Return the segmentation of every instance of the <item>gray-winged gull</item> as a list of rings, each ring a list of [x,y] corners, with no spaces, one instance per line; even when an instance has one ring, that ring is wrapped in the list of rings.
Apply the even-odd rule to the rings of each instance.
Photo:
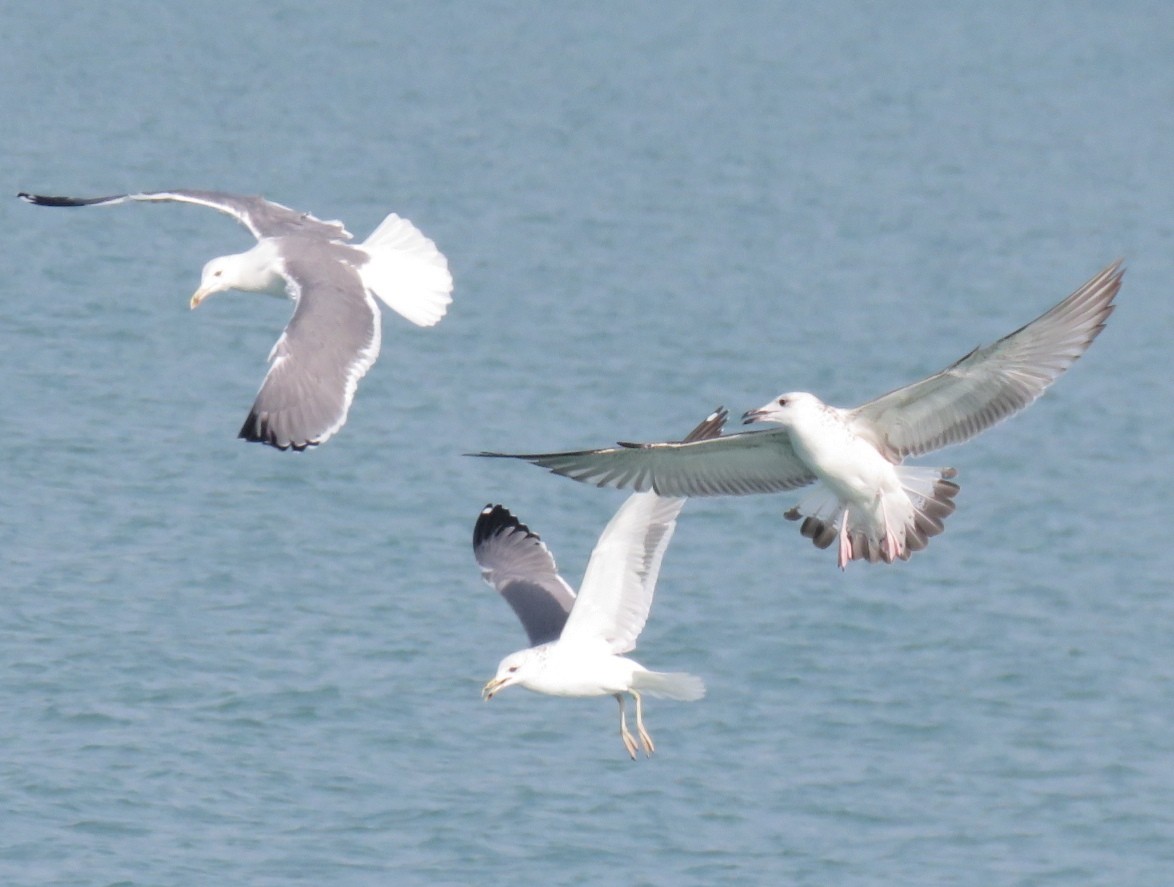
[[[113,204],[129,201],[174,201],[206,206],[234,217],[259,240],[247,252],[212,259],[204,266],[200,286],[189,302],[193,310],[210,294],[232,289],[289,296],[296,304],[291,319],[269,355],[270,368],[238,436],[284,449],[301,450],[325,442],[344,425],[358,382],[378,357],[381,340],[381,315],[372,295],[418,326],[433,326],[443,317],[451,300],[452,280],[444,257],[432,242],[407,220],[390,213],[365,241],[357,245],[340,221],[325,221],[259,197],[193,190],[174,190],[90,198],[55,197],[20,193],[19,198],[36,205],[67,207]]]
[[[622,444],[615,448],[544,454],[481,453],[476,455],[526,460],[561,475],[598,486],[654,491],[663,496],[738,495],[784,491],[819,482],[819,486],[785,517],[802,521],[801,532],[822,549],[838,540],[838,563],[842,570],[851,559],[891,562],[926,547],[929,538],[941,532],[958,490],[954,469],[901,466],[902,460],[968,439],[1028,406],[1085,351],[1104,326],[1124,272],[1118,260],[1043,315],[991,345],[979,347],[939,373],[851,409],[832,408],[806,392],[784,394],[744,416],[745,423],[768,422],[782,426],[776,430],[742,433],[689,443]]]
[[[647,620],[662,559],[672,536],[684,498],[662,498],[653,493],[636,493],[629,497],[606,526],[591,554],[578,597],[558,572],[555,561],[542,540],[501,505],[486,505],[475,526],[472,546],[484,580],[497,589],[518,615],[532,646],[505,657],[481,694],[487,699],[514,683],[536,692],[559,696],[614,696],[619,703],[621,740],[632,759],[637,757],[637,743],[627,727],[624,692],[634,698],[637,734],[646,756],[656,750],[644,725],[642,694],[688,701],[704,696],[703,681],[689,674],[652,672],[623,654],[632,650]],[[685,440],[701,440],[721,433],[727,413],[721,408],[699,425]]]

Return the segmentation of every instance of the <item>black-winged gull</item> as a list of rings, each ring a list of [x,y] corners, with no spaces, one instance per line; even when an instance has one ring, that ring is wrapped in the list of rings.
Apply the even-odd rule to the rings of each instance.
[[[433,326],[443,317],[451,300],[452,280],[444,257],[432,242],[407,220],[390,213],[365,241],[357,245],[340,221],[325,221],[259,197],[193,190],[174,190],[90,198],[57,197],[20,193],[19,198],[40,206],[72,207],[113,204],[129,201],[174,201],[206,206],[234,217],[259,240],[247,252],[212,259],[204,266],[200,286],[189,302],[193,309],[210,294],[232,289],[289,296],[296,303],[293,315],[269,355],[270,368],[238,436],[246,440],[265,443],[280,449],[302,450],[325,442],[344,425],[358,382],[378,357],[381,340],[381,315],[372,295],[418,326]]]
[[[849,410],[828,406],[807,392],[786,393],[744,416],[745,423],[768,422],[782,426],[776,430],[739,433],[699,442],[632,444],[597,450],[536,454],[481,453],[476,455],[525,460],[572,479],[600,486],[656,492],[665,496],[712,496],[780,492],[819,482],[819,486],[785,517],[802,521],[801,532],[822,549],[838,540],[838,563],[842,570],[851,559],[891,562],[926,547],[929,538],[941,532],[958,490],[954,469],[901,466],[902,460],[966,440],[1028,406],[1085,351],[1104,326],[1122,281],[1121,261],[1113,263],[1043,315],[991,345],[979,347],[939,373]]]
[[[637,734],[646,756],[656,750],[643,722],[642,694],[688,701],[704,696],[704,682],[689,674],[651,672],[623,654],[632,650],[647,620],[662,559],[672,536],[684,498],[662,498],[653,493],[636,493],[628,498],[605,528],[591,554],[578,597],[558,572],[555,561],[542,540],[501,505],[486,505],[475,526],[472,546],[484,579],[506,599],[521,621],[532,646],[503,658],[493,679],[484,686],[483,697],[487,699],[514,683],[536,692],[559,696],[613,695],[619,703],[621,740],[632,759],[637,757],[637,744],[627,727],[624,692],[634,698]],[[685,440],[701,440],[720,434],[728,413],[719,408],[696,428]]]

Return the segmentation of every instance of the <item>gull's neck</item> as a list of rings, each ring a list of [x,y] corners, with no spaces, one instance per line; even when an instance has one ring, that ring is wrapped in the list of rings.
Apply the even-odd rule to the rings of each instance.
[[[279,296],[289,295],[285,278],[279,273],[281,265],[279,252],[276,243],[272,240],[267,238],[261,240],[251,249],[245,252],[223,257],[226,267],[226,282],[231,288],[248,292],[266,293]]]

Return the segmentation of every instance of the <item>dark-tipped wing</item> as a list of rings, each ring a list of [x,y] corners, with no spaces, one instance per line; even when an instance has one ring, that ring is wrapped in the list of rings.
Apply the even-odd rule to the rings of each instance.
[[[300,212],[258,196],[244,196],[212,191],[178,189],[174,190],[117,195],[92,198],[80,198],[38,195],[22,192],[18,193],[19,198],[35,205],[61,207],[95,206],[121,203],[127,201],[164,201],[189,203],[208,207],[231,216],[241,223],[257,238],[293,234],[301,234],[333,240],[349,240],[351,235],[339,221],[321,221],[311,214]]]
[[[283,271],[297,302],[293,316],[270,354],[271,366],[239,435],[243,439],[296,450],[323,443],[344,424],[358,383],[379,354],[382,324],[378,308],[363,286],[356,270],[328,254],[347,247],[313,242],[282,259]]]
[[[678,443],[621,443],[617,448],[541,454],[478,453],[485,457],[522,459],[563,476],[597,486],[655,492],[661,496],[676,497],[739,495],[776,492],[797,488],[813,482],[816,478],[795,454],[785,429],[771,429]]]
[[[728,410],[723,406],[719,406],[695,427],[683,438],[682,443],[687,443],[716,438],[720,436],[728,417]]]
[[[532,645],[537,645],[558,639],[575,599],[574,592],[558,573],[554,559],[542,540],[501,505],[486,505],[475,524],[473,539],[474,554],[485,581],[497,590],[517,614]]]
[[[966,440],[1028,406],[1082,354],[1100,332],[1113,308],[1112,302],[1121,285],[1123,270],[1120,261],[1113,263],[1049,311],[1009,335],[988,346],[977,348],[947,369],[922,381],[897,389],[845,413],[854,430],[896,461]]]

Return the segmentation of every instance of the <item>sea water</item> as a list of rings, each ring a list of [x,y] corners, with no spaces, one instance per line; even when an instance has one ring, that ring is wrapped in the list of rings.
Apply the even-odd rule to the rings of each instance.
[[[834,3],[594,3],[7,4],[0,8],[2,151],[0,346],[0,882],[26,885],[429,884],[1155,885],[1174,882],[1174,684],[1170,456],[1174,253],[1174,14],[1167,3]],[[1119,256],[1128,265],[1117,311],[1089,352],[1030,410],[976,440],[917,461],[957,467],[962,488],[946,532],[906,564],[836,566],[782,518],[795,495],[696,500],[685,506],[635,658],[651,668],[698,673],[710,692],[696,704],[648,700],[656,757],[632,763],[622,751],[612,699],[550,699],[515,689],[483,704],[478,688],[525,638],[509,608],[479,579],[469,541],[480,508],[500,501],[545,538],[572,584],[623,494],[574,484],[525,465],[464,457],[482,449],[537,451],[679,437],[719,403],[735,414],[795,389],[847,407],[924,376],[1029,321]],[[367,233],[391,210],[410,218],[446,252],[457,284],[449,317],[424,331],[385,311],[383,354],[361,384],[346,427],[323,448],[283,454],[235,439],[290,304],[229,292],[188,311],[203,261],[252,243],[232,220],[199,207],[154,204],[53,211],[16,202],[16,190],[85,196],[178,186],[257,193]]]

